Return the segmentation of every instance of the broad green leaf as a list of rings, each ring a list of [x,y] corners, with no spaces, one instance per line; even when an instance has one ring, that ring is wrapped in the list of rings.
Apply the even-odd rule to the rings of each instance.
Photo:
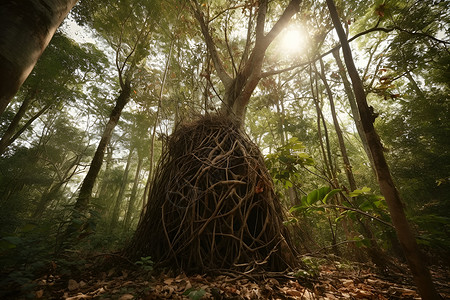
[[[357,189],[352,192],[349,193],[349,196],[352,197],[356,197],[361,195],[362,194],[368,193],[372,190],[368,187],[363,187],[361,190]]]
[[[338,193],[342,191],[342,189],[334,189],[328,193],[322,200],[322,202],[326,204],[327,200],[334,196],[337,192]]]
[[[367,193],[371,191],[371,188],[364,186],[366,187],[364,187],[361,189],[363,193]]]
[[[310,205],[317,202],[322,200],[327,194],[330,190],[330,188],[328,187],[322,187],[322,188],[314,190],[307,195],[307,203]]]
[[[367,200],[363,202],[359,207],[360,209],[364,211],[368,211],[373,210],[373,206],[371,201],[369,200]]]

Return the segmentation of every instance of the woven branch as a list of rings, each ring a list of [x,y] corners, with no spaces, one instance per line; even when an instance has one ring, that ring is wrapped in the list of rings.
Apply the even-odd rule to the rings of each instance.
[[[132,241],[126,251],[128,255],[137,257],[150,255],[160,265],[184,270],[186,272],[202,272],[223,269],[235,270],[245,272],[266,270],[275,271],[284,270],[292,266],[294,260],[293,249],[290,244],[287,231],[284,227],[282,209],[273,189],[273,184],[258,148],[240,128],[238,124],[227,118],[219,116],[206,116],[193,123],[180,126],[169,139],[165,150],[156,170],[150,193],[147,207]]]

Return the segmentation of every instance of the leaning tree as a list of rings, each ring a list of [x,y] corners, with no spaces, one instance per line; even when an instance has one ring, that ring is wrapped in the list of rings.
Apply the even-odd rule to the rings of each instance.
[[[2,115],[7,106],[18,90],[30,73],[39,58],[45,49],[56,30],[78,0],[46,1],[28,0],[24,1],[2,0],[0,3],[0,107],[0,115]]]
[[[230,7],[211,17],[207,5],[200,6],[197,1],[191,0],[190,7],[193,15],[200,26],[215,72],[221,83],[221,106],[218,113],[201,117],[195,121],[178,126],[168,140],[152,181],[148,203],[144,211],[133,239],[125,250],[126,254],[134,258],[150,255],[159,265],[180,269],[189,272],[212,272],[222,269],[242,271],[273,270],[284,270],[293,266],[295,253],[283,223],[283,211],[274,191],[272,180],[265,166],[261,152],[245,133],[243,127],[245,112],[251,95],[264,74],[262,70],[265,53],[269,45],[299,10],[300,0],[291,0],[270,30],[266,34],[268,4],[267,0],[248,2],[241,6]],[[236,54],[230,46],[226,30],[224,34],[226,50],[221,53],[210,25],[217,17],[239,8],[247,18],[247,35],[240,51],[240,60],[235,60]],[[210,81],[212,76],[208,74],[204,77]],[[223,57],[228,55],[228,60],[226,64]]]

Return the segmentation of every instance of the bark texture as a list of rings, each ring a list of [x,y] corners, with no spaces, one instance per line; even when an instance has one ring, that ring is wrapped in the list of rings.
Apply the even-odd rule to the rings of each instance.
[[[30,73],[39,58],[48,44],[56,30],[73,6],[76,4],[77,0],[2,0],[0,3],[0,107],[0,115],[2,114],[11,100]]]
[[[372,156],[381,192],[384,196],[386,200],[394,227],[413,276],[414,280],[422,299],[441,299],[434,287],[431,276],[416,242],[415,237],[408,223],[399,194],[393,182],[387,162],[384,156],[382,144],[373,124],[374,119],[367,103],[365,92],[357,70],[354,63],[350,47],[344,31],[340,22],[337,11],[333,0],[326,0],[333,23],[341,43],[345,62],[352,84],[360,115],[363,128]]]

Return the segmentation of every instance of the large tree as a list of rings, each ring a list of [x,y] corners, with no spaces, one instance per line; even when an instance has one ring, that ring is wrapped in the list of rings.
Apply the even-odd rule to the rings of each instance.
[[[348,72],[351,79],[353,89],[358,107],[362,125],[373,160],[381,192],[385,196],[389,209],[393,224],[412,273],[415,282],[423,299],[440,299],[433,285],[430,273],[424,262],[418,247],[413,233],[406,218],[400,196],[392,178],[389,167],[385,158],[382,144],[373,124],[375,118],[367,103],[366,96],[362,82],[354,63],[351,50],[344,30],[340,21],[336,7],[333,0],[327,0],[327,5],[329,9],[332,20],[342,46],[343,53]]]
[[[262,70],[266,49],[299,10],[300,0],[292,0],[282,12],[270,30],[266,33],[268,1],[259,1],[246,6],[241,17],[247,19],[247,36],[233,42],[242,45],[240,61],[236,61],[229,33],[231,29],[227,15],[238,8],[229,3],[217,8],[217,16],[225,15],[225,46],[220,50],[209,26],[215,18],[208,15],[209,5],[200,6],[197,1],[190,1],[191,10],[199,25],[207,46],[207,50],[221,84],[217,89],[222,91],[216,95],[222,101],[218,114],[204,116],[196,120],[177,126],[167,141],[165,149],[150,186],[149,200],[134,237],[126,251],[131,257],[152,256],[160,265],[187,271],[211,272],[222,269],[253,271],[270,270],[283,270],[293,266],[295,253],[284,225],[281,205],[274,191],[273,184],[258,147],[252,142],[243,130],[243,123],[247,106],[252,94],[262,77]],[[206,80],[213,80],[208,68],[203,74]],[[225,64],[223,55],[228,56],[230,63]]]
[[[77,0],[62,0],[58,1],[54,0],[45,1],[29,0],[24,1],[4,0],[0,4],[0,110],[0,115],[2,114],[11,100],[32,70],[38,59],[41,55],[58,27],[74,5],[76,4]]]
[[[107,145],[111,139],[112,133],[118,122],[125,106],[131,100],[132,84],[135,75],[144,58],[148,55],[151,34],[154,30],[157,18],[157,5],[152,1],[143,3],[139,2],[120,1],[118,2],[113,1],[107,5],[96,3],[82,2],[80,6],[81,10],[85,9],[84,15],[78,15],[85,18],[80,19],[80,22],[89,24],[96,29],[114,51],[115,53],[115,65],[117,73],[120,90],[116,99],[114,108],[110,111],[109,119],[105,127],[93,158],[88,172],[85,177],[81,186],[77,200],[75,204],[75,209],[81,212],[87,211],[93,189],[102,165]]]

